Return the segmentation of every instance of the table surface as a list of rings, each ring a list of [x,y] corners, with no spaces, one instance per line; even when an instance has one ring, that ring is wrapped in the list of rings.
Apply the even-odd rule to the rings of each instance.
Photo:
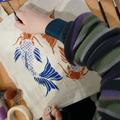
[[[105,14],[107,18],[108,22],[111,28],[112,27],[120,27],[120,21],[115,10],[115,8],[113,2],[114,1],[116,1],[119,12],[120,12],[120,1],[118,4],[118,0],[101,0],[102,6],[105,12]],[[93,13],[93,14],[97,15],[100,19],[104,21],[103,18],[103,17],[100,10],[98,3],[98,0],[86,0],[86,2],[88,6]]]
[[[102,5],[104,9],[105,13],[107,17],[107,19],[109,23],[110,27],[114,27],[118,26],[116,27],[120,26],[120,22],[115,11],[115,8],[114,8],[112,0],[102,0]],[[16,87],[9,76],[8,75],[5,69],[4,70],[4,66],[0,63],[0,89],[5,89],[11,87],[16,88]],[[26,0],[13,0],[8,3],[10,4],[6,3],[1,3],[2,6],[7,13],[10,14],[13,12],[13,9],[16,10],[24,4]],[[101,12],[99,8],[97,0],[86,0],[86,2],[88,6],[91,10],[93,13],[93,14],[97,15],[100,19],[104,21],[103,17],[102,16]],[[24,120],[21,115],[17,115],[20,117],[17,117],[21,120]],[[120,3],[118,6],[118,7],[120,11]],[[12,9],[11,7],[12,5]]]

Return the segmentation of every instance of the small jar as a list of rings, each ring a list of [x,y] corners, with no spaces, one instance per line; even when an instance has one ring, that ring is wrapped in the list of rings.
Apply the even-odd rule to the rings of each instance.
[[[4,98],[8,107],[9,108],[13,107],[13,106],[22,104],[22,91],[19,89],[9,89],[7,90],[6,90],[4,94]]]

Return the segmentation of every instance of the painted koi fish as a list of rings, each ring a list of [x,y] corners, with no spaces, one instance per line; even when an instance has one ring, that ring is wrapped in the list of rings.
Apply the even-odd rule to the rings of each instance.
[[[29,71],[30,71],[34,78],[36,82],[37,82],[45,87],[46,87],[47,91],[46,94],[47,96],[49,92],[53,89],[59,90],[59,89],[55,83],[52,81],[58,81],[62,79],[62,78],[59,73],[55,71],[55,70],[51,65],[48,58],[47,57],[47,62],[43,71],[43,72],[40,73],[35,71],[35,69],[33,65],[33,63],[36,59],[36,61],[42,63],[42,60],[41,55],[39,49],[35,47],[34,42],[34,41],[30,40],[33,38],[32,35],[28,34],[28,36],[25,32],[25,34],[21,34],[24,36],[20,36],[17,41],[16,43],[18,43],[20,41],[19,45],[16,49],[14,55],[14,59],[16,63],[21,56],[21,59],[24,65],[27,69]]]

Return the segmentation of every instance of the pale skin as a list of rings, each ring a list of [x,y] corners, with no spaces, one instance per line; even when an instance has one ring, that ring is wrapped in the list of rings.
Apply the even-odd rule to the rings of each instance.
[[[24,32],[36,34],[37,33],[44,33],[45,31],[45,29],[49,22],[50,22],[54,19],[52,19],[47,15],[41,13],[36,10],[28,8],[27,9],[23,10],[25,11],[21,10],[16,11],[16,14],[23,23],[19,22],[21,21],[16,20],[15,25],[16,27],[20,29],[20,30]]]
[[[52,20],[49,16],[41,13],[35,10],[27,8],[27,10],[26,8],[23,12],[22,10],[16,11],[16,14],[18,18],[22,21],[22,23],[16,19],[15,26],[22,31],[28,33],[36,34],[37,33],[45,33],[45,29],[46,27]],[[51,113],[53,117],[54,115],[55,120],[62,120],[62,118],[61,114],[56,106],[51,106],[50,112],[49,109],[48,111],[49,107],[45,108],[44,113],[43,111],[42,119],[45,120],[52,120],[51,116],[50,118],[50,113]]]
[[[52,118],[50,116],[50,111],[53,117],[54,115],[55,120],[62,120],[62,118],[61,114],[58,109],[54,104],[53,106],[49,106],[46,108],[45,109],[42,116],[43,120],[52,120]],[[50,108],[51,108],[51,109],[50,110]]]

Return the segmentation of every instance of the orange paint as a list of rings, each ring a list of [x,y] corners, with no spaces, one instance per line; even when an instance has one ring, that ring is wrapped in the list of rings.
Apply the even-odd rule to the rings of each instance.
[[[41,35],[43,39],[45,39],[49,44],[52,49],[52,50],[54,54],[54,48],[56,44],[57,40],[56,42],[56,39],[46,34],[42,33]]]
[[[50,18],[55,19],[55,9],[53,9],[49,16]]]
[[[61,55],[59,56],[61,56],[61,60],[65,63],[69,63],[68,62],[65,56],[64,52],[64,48],[63,48],[59,46],[58,47]]]
[[[23,42],[21,41],[28,40],[32,41],[33,46],[34,44],[34,40],[38,41],[36,37],[31,34],[27,33],[24,32],[24,34],[23,32],[17,40],[15,44],[18,44],[16,43],[21,44]],[[39,45],[42,47],[43,47],[41,44]],[[20,42],[19,43],[19,41],[20,41]]]
[[[81,67],[83,68],[78,71],[77,72],[72,70],[68,64],[67,69],[67,70],[64,69],[62,65],[59,64],[62,69],[65,73],[68,78],[73,79],[79,80],[88,73],[88,70],[85,69],[85,67]]]

